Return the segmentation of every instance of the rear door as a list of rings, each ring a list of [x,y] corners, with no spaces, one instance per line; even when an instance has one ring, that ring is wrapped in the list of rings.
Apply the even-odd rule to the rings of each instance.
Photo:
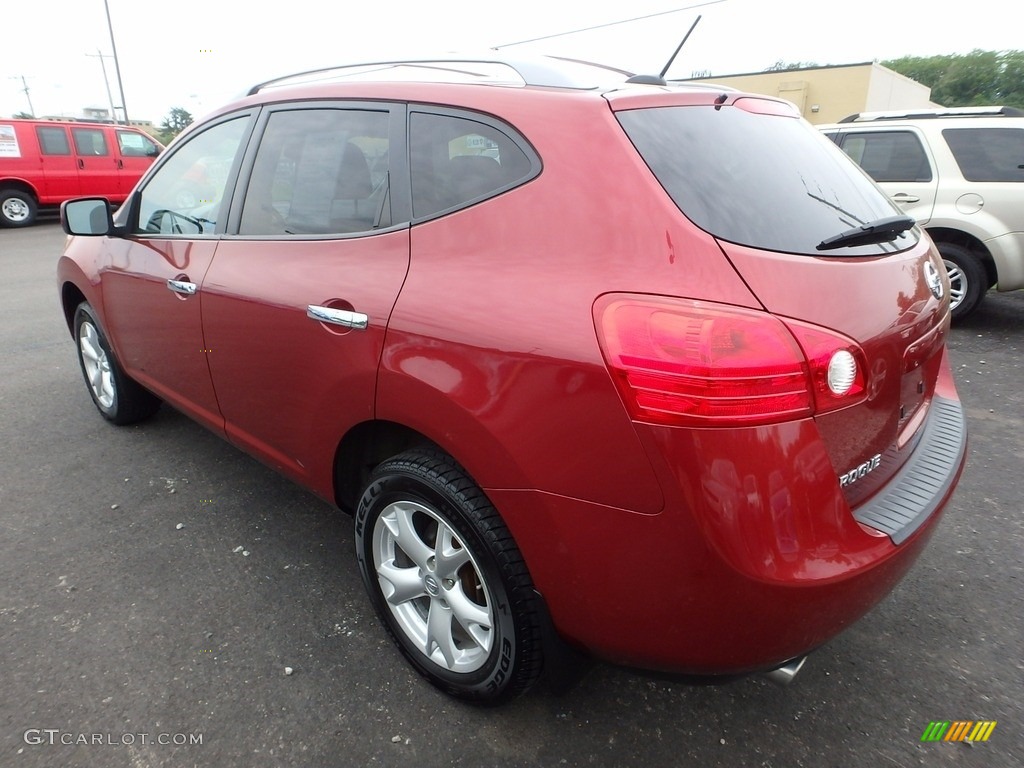
[[[82,127],[74,126],[71,130],[76,159],[81,195],[101,196],[113,201],[119,201],[124,199],[120,186],[119,171],[117,166],[118,160],[108,139],[108,131],[99,127]]]
[[[848,129],[834,135],[833,140],[876,181],[905,214],[913,216],[922,227],[928,223],[933,214],[939,181],[938,172],[927,144],[917,130],[909,128],[892,128],[871,130]]]
[[[350,427],[374,417],[376,377],[388,321],[407,272],[409,258],[408,195],[394,192],[408,187],[404,145],[405,109],[401,105],[319,103],[268,107],[261,116],[259,145],[250,149],[230,227],[239,234],[224,239],[206,276],[202,293],[203,324],[213,380],[228,438],[327,497],[331,496],[333,456],[339,440]]]

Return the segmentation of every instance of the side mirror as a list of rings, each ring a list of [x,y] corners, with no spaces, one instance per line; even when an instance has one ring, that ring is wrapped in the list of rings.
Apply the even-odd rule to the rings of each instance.
[[[99,236],[112,234],[114,230],[110,205],[106,199],[100,198],[85,198],[66,201],[61,204],[60,215],[62,227],[67,234],[74,235]]]

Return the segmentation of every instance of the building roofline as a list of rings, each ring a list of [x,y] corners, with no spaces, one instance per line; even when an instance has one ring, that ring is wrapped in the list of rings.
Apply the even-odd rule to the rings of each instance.
[[[770,69],[752,72],[723,74],[681,79],[674,78],[671,82],[681,82],[707,80],[711,80],[732,77],[742,77],[759,75],[780,74],[846,68],[869,66],[879,63],[875,61],[866,61],[868,62],[828,65],[821,65],[802,67],[791,69]]]

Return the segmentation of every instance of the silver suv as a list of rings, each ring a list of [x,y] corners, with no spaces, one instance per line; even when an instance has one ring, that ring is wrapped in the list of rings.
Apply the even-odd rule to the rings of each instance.
[[[874,179],[894,201],[925,228],[935,242],[949,271],[953,318],[961,319],[977,308],[990,286],[1002,291],[1024,288],[1024,111],[1007,107],[979,107],[898,112],[876,112],[851,115],[837,124],[818,126]]]

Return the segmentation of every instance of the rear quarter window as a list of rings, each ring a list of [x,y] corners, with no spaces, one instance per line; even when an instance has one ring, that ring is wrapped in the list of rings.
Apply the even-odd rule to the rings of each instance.
[[[520,139],[511,127],[494,121],[477,120],[454,114],[438,114],[415,111],[410,117],[410,166],[414,217],[420,219],[477,202],[507,190],[535,176],[539,169],[539,162],[524,140]]]
[[[950,148],[965,180],[975,182],[1024,182],[1024,129],[1016,128],[949,128],[942,131],[943,136]]]
[[[618,119],[640,154],[677,206],[693,223],[718,238],[731,242],[772,251],[821,256],[816,246],[825,239],[877,219],[901,215],[901,211],[827,138],[800,118],[760,113],[739,107],[702,105],[648,108],[618,112]],[[910,247],[918,241],[916,230],[910,230],[893,242],[843,248],[842,256],[882,254]]]

